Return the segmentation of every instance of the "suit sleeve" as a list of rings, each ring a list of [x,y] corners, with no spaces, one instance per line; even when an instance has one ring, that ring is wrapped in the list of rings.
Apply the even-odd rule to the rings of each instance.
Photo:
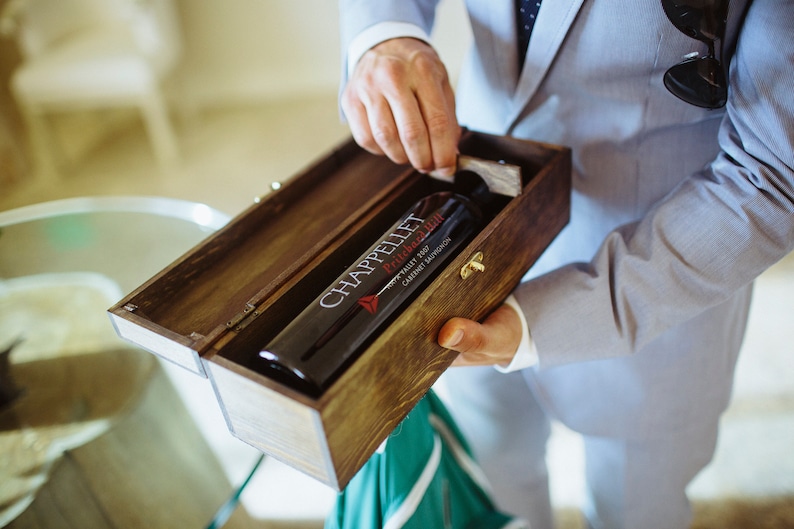
[[[339,0],[341,54],[343,67],[342,76],[342,87],[347,81],[347,55],[350,44],[355,38],[369,28],[384,22],[397,22],[416,26],[429,35],[433,27],[438,0]]]
[[[794,59],[794,39],[790,38],[794,21],[794,3],[758,0],[749,7],[729,70],[729,99],[718,137],[721,152],[705,169],[685,180],[638,222],[608,234],[592,262],[568,265],[520,285],[515,294],[525,314],[538,351],[540,367],[633,354],[666,331],[731,298],[733,294],[794,249]]]

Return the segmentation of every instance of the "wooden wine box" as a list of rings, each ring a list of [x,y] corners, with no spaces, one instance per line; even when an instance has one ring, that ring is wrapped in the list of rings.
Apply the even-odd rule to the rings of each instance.
[[[460,145],[460,153],[520,166],[523,192],[508,203],[417,297],[319,397],[311,397],[251,368],[250,359],[418,199],[446,184],[362,150],[349,140],[241,214],[108,310],[118,335],[199,375],[209,377],[231,432],[243,441],[340,491],[451,363],[456,354],[437,345],[437,334],[444,321],[455,315],[480,320],[499,305],[569,220],[571,160],[569,148],[474,132],[465,130]],[[484,270],[462,279],[461,269],[480,251]]]

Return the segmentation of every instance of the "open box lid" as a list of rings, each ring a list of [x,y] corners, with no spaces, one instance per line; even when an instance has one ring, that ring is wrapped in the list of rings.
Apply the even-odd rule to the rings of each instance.
[[[386,158],[368,153],[349,140],[287,182],[277,191],[245,210],[226,225],[109,309],[111,319],[119,336],[199,375],[207,376],[202,359],[229,331],[238,331],[258,316],[262,306],[296,277],[308,274],[312,263],[321,260],[337,240],[366,221],[372,211],[392,208],[396,216],[405,208],[405,204],[386,205],[404,189],[427,177],[406,166],[395,165]],[[494,155],[520,166],[525,176],[524,183],[559,150],[521,141],[465,131],[460,144],[461,153],[492,159]]]

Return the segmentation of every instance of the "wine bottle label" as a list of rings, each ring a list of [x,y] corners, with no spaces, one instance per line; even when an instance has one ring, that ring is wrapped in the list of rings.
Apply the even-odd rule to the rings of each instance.
[[[419,201],[321,294],[251,360],[251,368],[312,396],[320,395],[398,314],[399,310],[411,302],[426,284],[434,278],[446,262],[468,243],[481,228],[482,215],[478,207],[465,197],[448,192],[440,192],[428,196]]]

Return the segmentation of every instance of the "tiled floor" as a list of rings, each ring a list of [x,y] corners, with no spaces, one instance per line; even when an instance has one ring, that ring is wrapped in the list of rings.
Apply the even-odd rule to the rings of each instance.
[[[314,98],[211,111],[178,124],[183,164],[164,175],[157,168],[140,124],[135,123],[81,159],[73,162],[59,179],[49,182],[26,179],[0,189],[0,211],[49,200],[86,195],[138,195],[171,197],[203,202],[232,216],[246,207],[274,181],[287,179],[348,136],[347,129],[339,122],[334,94]],[[765,273],[758,281],[747,341],[740,361],[733,403],[724,418],[722,434],[714,461],[694,482],[690,493],[702,507],[699,514],[728,511],[724,500],[748,500],[751,504],[771,499],[794,510],[794,322],[794,256],[789,257]],[[327,490],[278,465],[271,464],[255,478],[258,499],[250,499],[246,506],[264,518],[284,518],[298,513],[305,519],[320,519],[333,497]],[[553,434],[550,458],[553,497],[560,508],[562,526],[568,529],[582,527],[578,518],[564,509],[576,505],[581,496],[581,452],[576,436],[557,426]],[[209,426],[214,441],[238,455],[227,460],[232,480],[241,479],[254,454],[236,446],[235,440]],[[786,522],[775,527],[794,527]]]

